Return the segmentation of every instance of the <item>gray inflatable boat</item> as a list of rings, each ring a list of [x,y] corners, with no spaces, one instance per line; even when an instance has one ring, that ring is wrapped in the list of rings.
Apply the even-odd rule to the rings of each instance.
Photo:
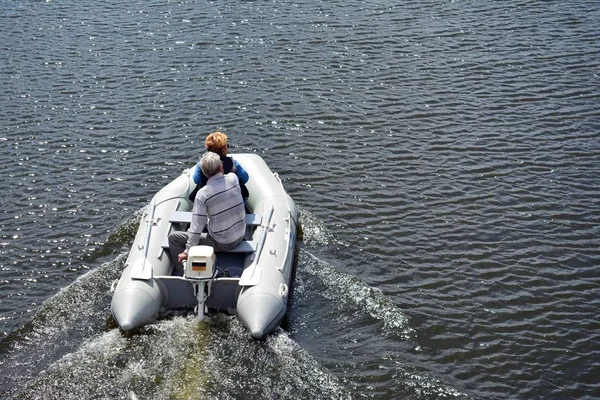
[[[152,198],[149,209],[143,217],[120,279],[113,284],[112,315],[121,329],[128,331],[153,322],[166,310],[196,307],[199,319],[212,312],[226,312],[237,316],[255,339],[262,339],[277,328],[286,312],[293,265],[297,223],[297,210],[294,202],[285,191],[278,175],[272,172],[261,157],[255,154],[229,155],[237,160],[250,175],[246,185],[250,194],[246,206],[250,213],[246,215],[247,232],[244,241],[231,251],[214,253],[212,247],[198,246],[191,248],[183,277],[172,276],[173,268],[167,237],[172,231],[188,229],[193,203],[187,198],[196,185],[193,181],[194,167],[186,171],[162,189]]]

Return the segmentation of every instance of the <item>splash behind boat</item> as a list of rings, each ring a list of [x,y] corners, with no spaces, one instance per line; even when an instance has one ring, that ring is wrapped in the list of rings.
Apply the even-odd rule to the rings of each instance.
[[[247,232],[244,240],[232,251],[213,253],[211,247],[201,246],[191,249],[184,277],[172,276],[173,268],[167,237],[173,231],[185,230],[189,225],[193,203],[187,198],[196,185],[193,181],[194,168],[186,171],[158,192],[151,201],[149,210],[141,222],[123,272],[114,289],[111,310],[114,318],[122,330],[127,331],[154,322],[163,310],[196,307],[200,319],[207,312],[226,312],[237,316],[255,339],[262,339],[277,328],[286,312],[293,265],[297,220],[297,210],[294,202],[285,191],[279,177],[271,171],[262,158],[255,154],[230,155],[241,164],[250,176],[247,186],[250,194],[245,207],[251,212],[246,215]]]

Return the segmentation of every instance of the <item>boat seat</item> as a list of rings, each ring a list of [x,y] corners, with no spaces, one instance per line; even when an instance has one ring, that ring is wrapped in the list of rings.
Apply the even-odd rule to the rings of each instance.
[[[169,220],[170,223],[191,223],[192,211],[175,211],[171,213]],[[254,214],[246,214],[245,218],[245,222],[247,226],[256,226],[260,225],[262,221],[262,217],[258,215]]]
[[[257,245],[256,241],[247,241],[245,240],[241,242],[233,249],[225,251],[227,253],[252,253],[256,251]],[[168,237],[165,237],[160,246],[165,250],[169,250]]]
[[[180,223],[191,223],[192,211],[173,211],[170,216],[169,221],[171,224]],[[256,251],[257,245],[255,241],[248,241],[244,240],[233,249],[226,252],[235,253],[252,253]],[[262,217],[255,214],[246,214],[245,218],[245,222],[248,227],[261,225]],[[162,249],[169,250],[168,235],[163,238],[161,245]],[[168,232],[171,233],[171,227]]]
[[[234,249],[226,251],[226,252],[237,253],[251,253],[255,252],[257,248],[257,244],[256,241],[248,241],[244,240],[238,244]]]

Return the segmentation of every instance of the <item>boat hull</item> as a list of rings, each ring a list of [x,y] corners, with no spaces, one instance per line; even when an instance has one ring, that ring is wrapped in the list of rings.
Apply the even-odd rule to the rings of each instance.
[[[254,154],[244,154],[236,158],[244,167],[251,177],[246,185],[250,192],[249,207],[256,214],[266,214],[272,207],[273,211],[267,235],[257,264],[261,271],[260,283],[255,286],[243,287],[237,301],[237,313],[239,318],[255,339],[262,339],[278,327],[287,310],[287,304],[292,275],[294,254],[297,230],[297,208],[290,196],[286,193],[280,180],[271,171],[262,158]]]

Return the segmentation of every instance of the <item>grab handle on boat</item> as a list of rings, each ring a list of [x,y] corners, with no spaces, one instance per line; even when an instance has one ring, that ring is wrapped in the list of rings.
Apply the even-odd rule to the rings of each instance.
[[[255,253],[255,257],[250,266],[245,269],[242,274],[239,281],[239,286],[255,286],[260,282],[260,278],[262,271],[258,266],[258,262],[260,258],[263,249],[271,219],[274,211],[274,206],[271,206],[264,224],[262,226],[262,231],[261,236],[258,243],[256,252]]]
[[[286,283],[281,283],[279,287],[279,294],[282,298],[283,297],[287,296],[289,289]]]

